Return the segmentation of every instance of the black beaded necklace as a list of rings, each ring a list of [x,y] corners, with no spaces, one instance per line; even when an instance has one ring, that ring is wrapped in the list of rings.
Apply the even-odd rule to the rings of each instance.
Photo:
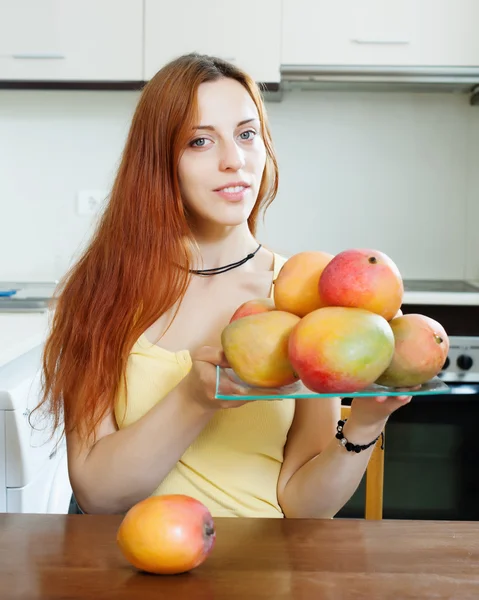
[[[206,276],[210,276],[226,272],[240,266],[244,264],[248,261],[253,258],[262,246],[262,244],[260,244],[254,252],[249,254],[244,258],[234,263],[233,263],[219,267],[208,269],[190,269],[189,272],[197,275]]]

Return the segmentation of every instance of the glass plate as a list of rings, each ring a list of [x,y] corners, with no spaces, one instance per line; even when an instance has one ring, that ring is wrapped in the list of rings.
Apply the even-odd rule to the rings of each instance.
[[[216,398],[222,400],[260,400],[296,398],[294,399],[311,398],[342,397],[350,398],[357,397],[380,396],[392,396],[407,395],[414,396],[451,393],[451,388],[440,379],[436,377],[424,384],[417,390],[410,390],[398,388],[392,388],[374,384],[358,392],[315,393],[309,390],[299,381],[287,386],[273,389],[268,387],[263,389],[253,387],[241,381],[237,376],[232,369],[225,369],[217,366],[216,383]],[[233,395],[229,395],[222,392],[220,377],[223,372],[228,378],[241,386],[245,390],[245,394]],[[251,389],[251,393],[247,392]]]

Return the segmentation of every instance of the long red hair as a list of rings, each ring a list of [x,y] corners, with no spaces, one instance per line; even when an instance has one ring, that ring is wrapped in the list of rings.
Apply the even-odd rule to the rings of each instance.
[[[250,76],[231,64],[213,57],[191,54],[180,57],[166,65],[145,85],[136,109],[109,201],[88,247],[60,284],[50,331],[43,353],[43,396],[38,407],[46,405],[53,418],[54,431],[63,423],[63,432],[78,431],[83,441],[94,436],[97,425],[114,406],[121,381],[125,382],[126,366],[131,348],[144,331],[184,295],[189,281],[190,249],[193,238],[188,222],[178,180],[178,163],[197,120],[197,92],[199,84],[225,77],[235,79],[246,88],[258,109],[267,156],[266,165],[257,200],[248,220],[249,230],[255,235],[258,216],[275,199],[278,183],[278,170],[260,90]]]

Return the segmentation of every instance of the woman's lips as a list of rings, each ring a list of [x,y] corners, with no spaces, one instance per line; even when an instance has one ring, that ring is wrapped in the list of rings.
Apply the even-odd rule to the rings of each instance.
[[[244,184],[240,184],[236,185],[232,185],[228,186],[215,190],[214,192],[226,200],[234,202],[243,200],[246,194],[249,190],[251,186]]]

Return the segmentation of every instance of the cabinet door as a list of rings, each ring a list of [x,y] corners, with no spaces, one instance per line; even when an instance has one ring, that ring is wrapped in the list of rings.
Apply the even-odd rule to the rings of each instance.
[[[232,62],[245,70],[258,82],[279,82],[280,75],[281,0],[244,0],[240,3],[230,0],[149,0],[145,0],[145,80],[149,79],[163,66],[171,60],[183,54],[194,52],[214,55]]]
[[[121,81],[142,79],[142,42],[143,0],[0,0],[0,80],[60,80]]]
[[[479,37],[476,32],[479,21],[479,0],[283,0],[282,40],[282,64],[351,65],[457,66],[479,66]]]

